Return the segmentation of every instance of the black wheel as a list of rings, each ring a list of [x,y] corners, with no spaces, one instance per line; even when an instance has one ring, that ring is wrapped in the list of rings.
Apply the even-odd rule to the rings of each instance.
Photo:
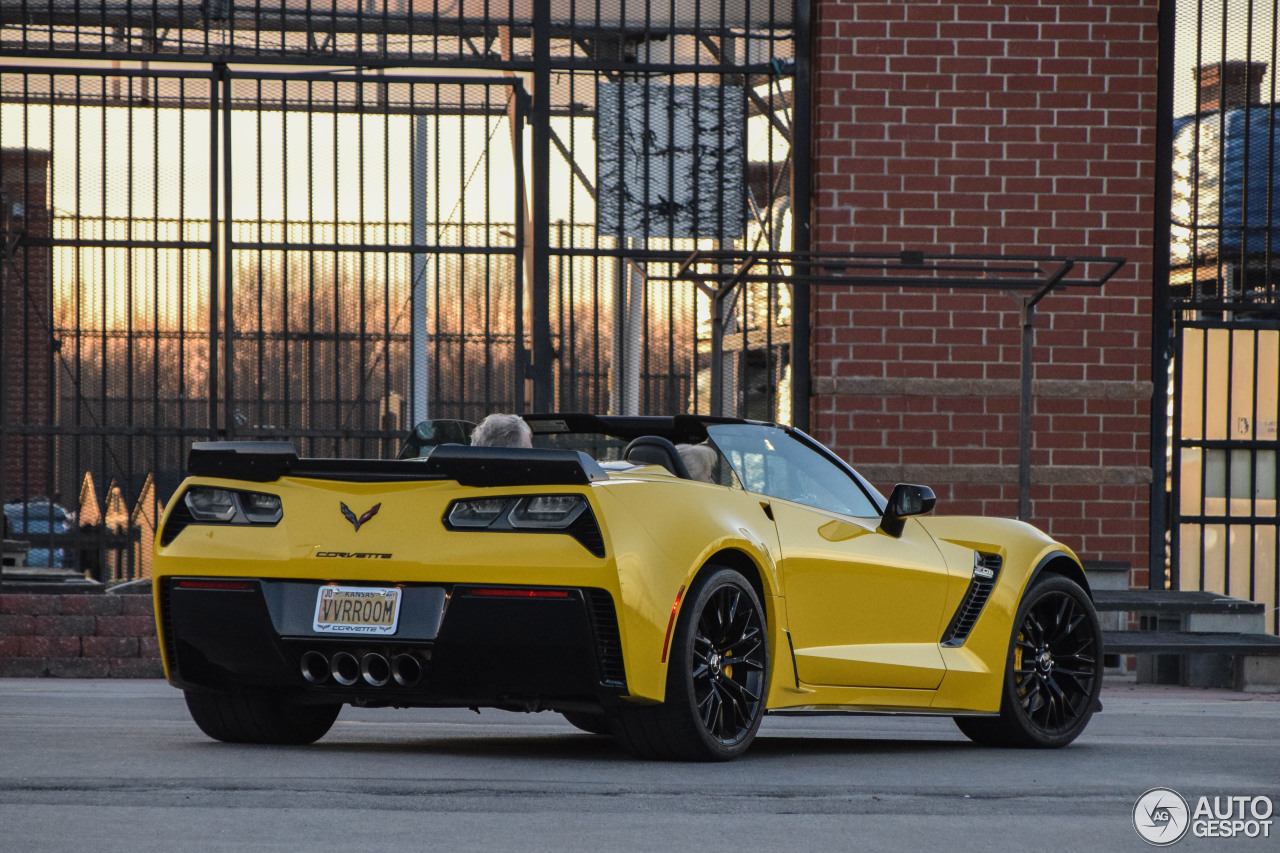
[[[661,705],[624,707],[614,717],[614,733],[624,748],[641,757],[668,760],[704,761],[729,760],[741,755],[752,742],[764,715],[768,649],[763,606],[743,575],[731,569],[708,567],[692,588],[675,626],[668,669],[666,699]]]
[[[1075,583],[1061,576],[1048,576],[1029,589],[1018,609],[1005,673],[1001,709],[998,717],[956,717],[956,723],[968,738],[988,746],[1028,748],[1057,748],[1071,743],[1085,728],[1098,705],[1102,681],[1102,642],[1099,620],[1088,595]]]
[[[200,729],[211,738],[225,742],[288,745],[305,745],[320,739],[329,731],[341,709],[341,704],[304,705],[283,701],[264,693],[236,694],[187,690],[184,694],[190,715]]]
[[[598,735],[611,735],[611,727],[607,716],[601,713],[581,712],[574,712],[566,711],[561,714],[568,722],[583,732]]]

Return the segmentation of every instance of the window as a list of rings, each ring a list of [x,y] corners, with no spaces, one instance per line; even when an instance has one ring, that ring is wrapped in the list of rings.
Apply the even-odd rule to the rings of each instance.
[[[778,428],[733,424],[708,426],[708,434],[747,490],[773,497],[857,517],[878,517],[880,513],[873,499],[852,476],[818,451]]]

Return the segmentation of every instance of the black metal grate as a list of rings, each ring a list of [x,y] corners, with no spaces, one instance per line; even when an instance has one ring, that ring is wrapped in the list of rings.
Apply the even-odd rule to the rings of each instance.
[[[179,500],[175,504],[162,530],[159,541],[161,546],[166,546],[173,542],[179,533],[195,520],[192,516],[184,501]]]
[[[1157,126],[1157,178],[1156,213],[1170,218],[1156,228],[1153,306],[1154,321],[1153,474],[1150,588],[1196,590],[1257,600],[1269,608],[1268,630],[1279,633],[1280,529],[1275,509],[1280,437],[1277,432],[1276,373],[1280,309],[1280,87],[1277,77],[1278,38],[1272,5],[1264,0],[1240,0],[1230,3],[1179,2],[1162,5],[1161,105]]]
[[[172,578],[165,578],[161,580],[160,599],[160,620],[164,633],[165,655],[168,661],[171,677],[180,678],[177,666],[176,648],[174,641],[174,629],[172,619],[171,597],[172,591]]]
[[[582,513],[567,532],[596,557],[604,557],[605,553],[604,542],[602,532],[594,515],[589,508],[586,512]]]
[[[720,4],[688,0],[462,0],[456,3],[281,0],[270,9],[220,0],[161,0],[142,13],[127,0],[0,0],[0,295],[0,334],[11,347],[0,372],[0,499],[24,520],[59,511],[75,519],[32,545],[60,567],[91,570],[107,580],[149,574],[154,526],[183,479],[183,462],[193,440],[285,439],[309,457],[393,458],[408,428],[425,417],[477,420],[495,410],[729,414],[790,423],[792,389],[806,389],[807,342],[792,348],[792,332],[806,315],[782,275],[716,292],[671,279],[681,260],[709,240],[722,249],[789,251],[792,218],[805,222],[809,208],[808,19],[791,0]]]
[[[975,572],[969,586],[944,635],[940,645],[947,647],[957,647],[962,645],[968,637],[982,612],[996,584],[1002,565],[1002,559],[999,555],[978,553],[975,563]],[[985,577],[977,573],[979,569],[986,569],[992,572],[991,577]]]
[[[601,684],[612,687],[625,687],[626,683],[619,628],[615,609],[611,596],[607,591],[599,589],[584,589],[587,598],[594,635]]]

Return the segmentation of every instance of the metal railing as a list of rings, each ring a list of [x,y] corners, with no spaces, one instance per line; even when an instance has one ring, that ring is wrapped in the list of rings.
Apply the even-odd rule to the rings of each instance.
[[[790,398],[776,391],[795,361],[786,286],[762,285],[726,321],[745,335],[739,346],[712,346],[710,301],[691,285],[651,292],[626,257],[632,251],[783,244],[790,212],[807,210],[807,127],[808,21],[792,0],[740,3],[491,0],[305,3],[89,0],[0,0],[0,142],[7,221],[0,264],[0,321],[8,347],[0,374],[0,500],[21,507],[43,497],[74,515],[73,529],[45,536],[98,537],[110,558],[130,550],[121,572],[145,572],[146,525],[179,483],[191,441],[235,437],[290,438],[308,455],[387,455],[410,423],[426,416],[479,418],[492,410],[708,411],[712,365],[723,357],[743,380],[723,398],[742,411],[772,419],[789,412]],[[122,514],[139,539],[129,550],[88,517]],[[69,539],[43,550],[80,553],[85,543]],[[106,491],[83,488],[86,474]]]

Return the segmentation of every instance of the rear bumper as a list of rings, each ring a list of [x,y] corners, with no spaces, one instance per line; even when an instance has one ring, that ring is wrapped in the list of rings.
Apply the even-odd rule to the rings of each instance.
[[[160,619],[170,681],[181,688],[229,691],[265,689],[290,693],[296,700],[374,705],[584,709],[615,703],[626,691],[616,611],[607,590],[554,587],[557,597],[522,597],[520,590],[551,590],[547,587],[499,588],[468,584],[404,585],[400,624],[393,637],[339,636],[312,631],[310,613],[320,581],[272,581],[247,578],[241,588],[184,588],[181,581],[198,579],[166,577],[159,581]],[[360,672],[352,684],[329,670],[335,659],[350,665],[344,654],[373,666],[370,674]],[[407,677],[388,677],[379,661],[402,664]],[[494,589],[510,591],[510,597],[493,595]]]

